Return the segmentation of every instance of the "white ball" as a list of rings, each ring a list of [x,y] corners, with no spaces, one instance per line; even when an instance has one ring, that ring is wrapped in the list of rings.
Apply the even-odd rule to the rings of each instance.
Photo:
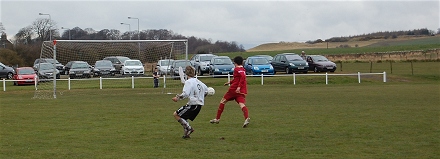
[[[215,94],[215,89],[211,87],[208,87],[208,95],[212,95],[211,96]]]

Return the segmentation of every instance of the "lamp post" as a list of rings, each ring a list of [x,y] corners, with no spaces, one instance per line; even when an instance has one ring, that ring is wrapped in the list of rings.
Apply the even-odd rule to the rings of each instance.
[[[128,25],[129,27],[129,38],[131,41],[131,25],[126,23],[119,23],[122,25]]]
[[[49,22],[51,22],[51,18],[50,14],[39,13],[39,15],[48,15],[49,17]],[[49,36],[50,40],[51,41],[52,34],[51,33],[51,25],[49,25],[50,38]]]
[[[69,28],[61,27],[61,29],[68,29],[69,36],[69,40],[71,40],[71,34],[70,30],[72,29]]]
[[[138,40],[140,40],[140,36],[139,23],[139,18],[129,17],[127,18],[130,19],[137,19],[138,25]]]

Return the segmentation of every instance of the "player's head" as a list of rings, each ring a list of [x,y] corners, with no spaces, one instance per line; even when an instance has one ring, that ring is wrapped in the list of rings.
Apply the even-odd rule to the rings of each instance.
[[[186,66],[185,70],[185,74],[189,77],[194,77],[195,75],[195,71],[194,67],[190,66]]]
[[[243,58],[240,56],[236,56],[233,60],[235,64],[240,65],[244,64],[243,63]]]

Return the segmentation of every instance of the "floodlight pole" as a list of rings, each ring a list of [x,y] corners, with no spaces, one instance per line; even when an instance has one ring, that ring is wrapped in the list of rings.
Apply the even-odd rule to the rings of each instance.
[[[49,31],[50,35],[49,39],[50,37],[49,41],[53,41],[51,39],[52,36],[51,31],[51,25],[49,25]],[[51,22],[51,18],[50,14],[47,14],[39,13],[39,15],[48,15],[49,17],[49,24]]]
[[[129,39],[132,40],[131,37],[131,25],[127,23],[119,23],[122,25],[128,25],[129,27]]]
[[[61,27],[61,29],[68,29],[69,36],[69,40],[71,40],[71,31],[70,33],[71,29],[69,28]]]
[[[139,22],[139,18],[129,17],[127,18],[130,19],[137,19],[138,25],[138,40],[140,40],[140,35]],[[138,42],[138,47],[139,59],[140,57],[140,42]]]

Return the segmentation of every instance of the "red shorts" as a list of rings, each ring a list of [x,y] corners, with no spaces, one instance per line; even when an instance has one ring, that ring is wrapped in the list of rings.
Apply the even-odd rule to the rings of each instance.
[[[227,92],[224,96],[223,98],[227,100],[228,101],[234,100],[238,103],[244,103],[244,104],[246,103],[245,96],[244,94],[241,94],[233,92]]]

